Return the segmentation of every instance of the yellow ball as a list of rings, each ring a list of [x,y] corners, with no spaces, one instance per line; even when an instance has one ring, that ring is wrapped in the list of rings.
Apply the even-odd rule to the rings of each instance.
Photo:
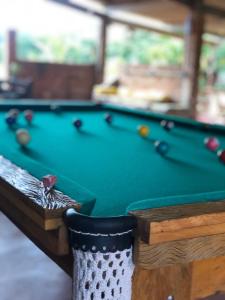
[[[30,134],[29,133],[26,129],[18,129],[16,132],[16,137],[17,141],[21,146],[25,146],[30,142],[31,138]]]
[[[141,137],[147,137],[149,134],[150,130],[148,126],[144,125],[140,125],[139,127],[138,125],[138,132]]]

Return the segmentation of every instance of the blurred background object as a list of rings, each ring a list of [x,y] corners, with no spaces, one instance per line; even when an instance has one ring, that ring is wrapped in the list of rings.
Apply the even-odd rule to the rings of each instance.
[[[180,114],[207,122],[224,123],[225,99],[225,2],[212,0],[198,1],[184,0],[137,1],[129,0],[63,0],[29,0],[6,1],[2,0],[0,27],[0,60],[1,98],[70,99],[104,101],[149,110]],[[27,17],[23,18],[26,10]],[[120,82],[114,86],[113,82]]]

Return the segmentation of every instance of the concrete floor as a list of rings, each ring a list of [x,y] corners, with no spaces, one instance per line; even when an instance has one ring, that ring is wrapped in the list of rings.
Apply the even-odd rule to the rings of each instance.
[[[10,300],[14,299],[19,300],[71,300],[71,279],[54,263],[42,252],[25,236],[0,212],[0,300]]]
[[[54,263],[43,253],[24,235],[0,212],[0,300],[71,300],[71,279]],[[217,295],[203,299],[206,300],[225,300],[225,295]]]

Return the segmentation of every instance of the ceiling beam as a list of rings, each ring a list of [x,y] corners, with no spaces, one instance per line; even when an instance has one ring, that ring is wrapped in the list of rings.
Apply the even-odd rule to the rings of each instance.
[[[140,1],[136,0],[104,0],[100,1],[103,2],[108,5],[112,6],[113,5],[117,5],[132,4],[136,4],[134,3],[138,4],[142,2],[146,2],[146,0],[138,0]]]
[[[201,8],[204,13],[214,15],[221,18],[225,18],[225,9],[222,9],[212,5],[209,5],[201,3],[201,1],[197,0],[197,2],[194,0],[169,0],[171,1],[186,5],[192,8],[196,6],[201,7]],[[155,0],[147,0],[149,1],[143,0],[102,0],[100,1],[104,3],[108,6],[112,6],[110,7],[116,6],[120,6],[127,5],[128,8],[130,6],[128,5],[147,3],[151,6],[151,2],[155,2]],[[158,1],[157,1],[158,3],[160,2]]]
[[[165,24],[166,29],[162,28],[161,30],[160,26],[152,25],[147,22],[142,22],[138,20],[132,19],[126,19],[124,14],[118,14],[118,13],[108,9],[107,8],[103,11],[99,11],[93,8],[87,7],[84,5],[79,1],[75,1],[71,2],[68,0],[49,0],[47,1],[52,1],[81,11],[87,13],[91,14],[91,15],[99,17],[103,19],[107,18],[109,22],[113,22],[128,26],[132,28],[139,28],[144,30],[151,31],[172,36],[179,37],[179,38],[183,37],[183,31],[182,27],[180,28],[173,26],[167,25]]]
[[[225,9],[222,9],[214,6],[208,5],[204,5],[203,7],[203,11],[207,14],[215,15],[216,16],[220,18],[225,18]]]
[[[75,1],[71,2],[68,0],[48,0],[46,1],[51,1],[60,4],[64,5],[71,8],[71,9],[75,9],[80,11],[101,18],[104,22],[105,18],[107,18],[109,23],[112,22],[128,26],[131,28],[137,28],[162,34],[168,35],[180,38],[183,38],[184,35],[183,28],[181,28],[178,30],[173,30],[172,27],[168,26],[168,29],[161,29],[158,27],[146,23],[146,24],[143,23],[138,20],[137,21],[133,18],[132,20],[127,20],[122,17],[124,16],[118,16],[110,13],[111,10],[107,9],[103,11],[100,11],[93,8],[87,7],[79,1]],[[219,36],[214,35],[210,35],[207,37],[205,37],[204,42],[210,44],[214,45],[218,44],[220,39]],[[181,0],[173,0],[176,1],[183,1]],[[186,1],[188,0],[183,0]]]
[[[195,6],[201,7],[200,9],[206,14],[214,15],[220,18],[225,18],[225,9],[224,9],[211,5],[204,4],[204,2],[200,4],[200,2],[201,1],[197,2],[193,0],[172,0],[184,4],[192,8],[197,7]]]

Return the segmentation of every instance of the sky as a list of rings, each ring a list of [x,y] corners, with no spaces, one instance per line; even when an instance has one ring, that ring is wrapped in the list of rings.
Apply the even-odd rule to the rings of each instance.
[[[93,16],[85,14],[62,5],[45,0],[0,0],[0,9],[1,13],[0,22],[0,32],[10,29],[15,29],[22,32],[31,33],[34,35],[39,35],[44,33],[54,35],[62,33],[73,33],[80,34],[85,38],[96,38],[98,32],[99,20]]]

